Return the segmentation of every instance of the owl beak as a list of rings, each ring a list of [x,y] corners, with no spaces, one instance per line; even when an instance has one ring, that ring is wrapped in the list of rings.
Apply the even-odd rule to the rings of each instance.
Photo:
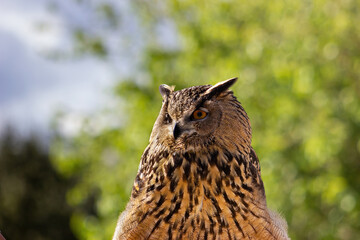
[[[177,123],[175,123],[175,125],[173,129],[173,135],[175,140],[181,135],[182,131],[181,127],[180,129],[180,125],[177,121]]]

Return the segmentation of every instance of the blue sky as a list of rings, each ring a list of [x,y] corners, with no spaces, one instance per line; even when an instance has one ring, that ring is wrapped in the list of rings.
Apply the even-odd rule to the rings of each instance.
[[[91,14],[91,3],[84,7],[79,5],[73,0],[58,1],[42,0],[33,1],[23,0],[0,0],[0,132],[9,123],[15,126],[20,132],[25,133],[34,129],[47,132],[50,120],[59,109],[65,110],[69,115],[81,117],[98,110],[111,103],[112,99],[109,89],[121,76],[128,74],[133,65],[136,65],[137,58],[125,59],[121,56],[129,56],[128,50],[121,45],[116,37],[116,31],[108,31],[102,26],[102,22]],[[102,33],[117,49],[113,49],[113,56],[109,56],[110,60],[105,61],[89,57],[84,57],[54,61],[46,57],[46,53],[56,50],[67,52],[71,51],[71,29],[74,25],[92,31],[103,31]],[[136,22],[131,16],[126,1],[117,1],[117,7],[126,14],[123,18],[127,26],[124,30],[129,38],[139,33]],[[135,48],[130,55],[139,55],[141,45],[134,43]],[[59,10],[55,13],[48,10],[52,2],[57,4]],[[68,125],[75,125],[74,117],[72,119]]]

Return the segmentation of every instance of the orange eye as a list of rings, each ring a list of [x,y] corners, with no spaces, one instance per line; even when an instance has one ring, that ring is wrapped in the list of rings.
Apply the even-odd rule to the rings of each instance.
[[[192,117],[196,120],[204,119],[207,115],[207,112],[206,112],[202,110],[197,110],[193,112]]]

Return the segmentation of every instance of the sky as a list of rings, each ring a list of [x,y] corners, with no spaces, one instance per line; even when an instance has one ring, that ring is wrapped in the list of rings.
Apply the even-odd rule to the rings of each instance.
[[[76,116],[85,116],[97,111],[113,101],[109,89],[115,84],[116,80],[128,74],[137,63],[142,44],[134,42],[133,49],[124,47],[123,40],[117,34],[119,29],[110,31],[98,17],[94,17],[92,1],[84,6],[78,4],[73,0],[39,0],[35,1],[21,0],[0,0],[0,133],[10,124],[16,128],[20,133],[26,134],[35,130],[45,133],[49,131],[49,124],[55,113],[60,110],[65,110],[69,115]],[[113,46],[112,52],[107,61],[87,56],[54,60],[48,57],[48,53],[53,51],[68,53],[72,50],[71,31],[76,26],[90,31],[97,31],[108,39],[109,46]],[[135,36],[140,33],[136,21],[128,8],[129,4],[124,1],[111,1],[117,2],[115,6],[123,13],[122,19],[126,26],[119,26],[129,39],[139,39]],[[63,126],[68,126],[68,131],[76,131],[76,121],[72,117],[69,123]],[[57,11],[51,10],[54,5],[57,7]],[[123,56],[133,56],[131,59]]]

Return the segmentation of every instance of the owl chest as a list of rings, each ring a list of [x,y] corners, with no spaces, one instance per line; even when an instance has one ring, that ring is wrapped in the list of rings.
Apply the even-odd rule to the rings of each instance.
[[[209,173],[201,176],[201,172],[197,171],[190,165],[189,173],[187,175],[186,170],[174,170],[171,178],[165,177],[163,182],[154,185],[153,190],[147,192],[146,196],[142,202],[142,206],[147,209],[141,217],[142,221],[147,222],[150,239],[250,239],[264,230],[258,226],[266,226],[266,220],[265,212],[259,212],[257,208],[251,201],[251,194],[245,191],[241,191],[239,179],[232,182],[228,178],[222,179],[217,170],[212,169],[208,169]],[[273,239],[269,237],[265,239]]]

